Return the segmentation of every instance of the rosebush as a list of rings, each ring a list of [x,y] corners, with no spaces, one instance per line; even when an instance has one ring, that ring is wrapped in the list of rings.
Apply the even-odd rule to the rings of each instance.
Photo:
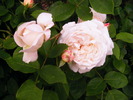
[[[133,78],[133,51],[133,0],[33,0],[26,0],[22,1],[16,0],[1,0],[0,3],[0,59],[1,62],[0,67],[0,100],[133,100],[133,84],[132,82]]]

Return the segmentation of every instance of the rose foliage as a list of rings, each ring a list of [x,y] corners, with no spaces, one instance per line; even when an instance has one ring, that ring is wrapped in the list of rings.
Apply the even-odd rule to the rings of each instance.
[[[133,55],[133,1],[131,0],[25,0],[21,1],[17,0],[1,0],[0,3],[0,60],[0,100],[132,100],[133,98]]]

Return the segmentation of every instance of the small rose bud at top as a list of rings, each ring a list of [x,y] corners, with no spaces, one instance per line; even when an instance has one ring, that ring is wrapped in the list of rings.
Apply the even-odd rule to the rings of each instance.
[[[74,56],[71,50],[65,50],[65,52],[61,55],[63,56],[61,56],[63,61],[65,62],[69,62],[73,61],[74,57]]]
[[[34,0],[24,0],[23,5],[26,6],[26,5],[30,8],[33,6],[34,2]]]

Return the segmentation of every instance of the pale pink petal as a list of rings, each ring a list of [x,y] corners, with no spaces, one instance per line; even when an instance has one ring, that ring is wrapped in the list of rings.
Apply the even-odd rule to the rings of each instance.
[[[97,12],[92,8],[90,8],[92,13],[93,13],[93,19],[96,19],[102,22],[104,22],[106,19],[106,14],[99,13]]]
[[[78,72],[78,69],[80,68],[78,68],[76,63],[72,62],[73,63],[68,63],[71,70],[75,71],[73,72]]]
[[[29,21],[31,22],[27,22],[20,25],[16,31],[14,35],[14,39],[18,46],[19,45],[21,47],[23,47],[25,44],[21,38],[20,36],[24,35],[23,34],[24,29],[28,26],[28,25],[33,24],[36,22],[34,21]]]
[[[27,63],[36,61],[38,57],[37,51],[33,52],[24,52],[23,59],[24,62]]]
[[[43,29],[40,25],[36,24],[33,24],[29,25],[25,28],[27,29],[34,32],[42,32],[43,30]]]
[[[33,52],[38,50],[42,45],[44,41],[44,34],[40,34],[35,40],[31,46],[32,47],[30,47],[26,49],[21,50],[20,52]]]
[[[83,21],[83,19],[82,21],[79,17],[78,19],[78,23],[84,22]]]
[[[45,27],[45,31],[46,30],[52,27],[54,24],[52,20],[52,14],[48,13],[43,13],[39,14],[39,16],[37,18],[37,24],[41,24],[40,25]]]
[[[44,31],[45,37],[45,41],[46,41],[50,38],[51,34],[51,30],[47,29],[49,30]]]

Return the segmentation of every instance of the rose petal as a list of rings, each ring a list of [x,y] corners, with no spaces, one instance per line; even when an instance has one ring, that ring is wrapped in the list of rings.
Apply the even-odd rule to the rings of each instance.
[[[16,31],[14,35],[14,39],[18,46],[19,45],[21,47],[23,47],[25,44],[21,38],[19,37],[23,35],[22,33],[27,26],[31,24],[34,24],[36,22],[34,21],[29,21],[31,22],[27,22],[20,25]]]
[[[99,13],[97,12],[92,8],[90,8],[92,13],[93,13],[93,19],[96,19],[102,22],[104,22],[106,19],[106,14]]]
[[[43,13],[39,14],[39,16],[37,18],[37,24],[39,24],[45,27],[45,31],[46,30],[52,27],[54,24],[52,20],[52,15],[49,13]]]
[[[47,29],[49,30],[44,31],[45,37],[45,41],[46,41],[50,38],[51,34],[51,30]]]
[[[35,52],[24,52],[23,59],[24,62],[27,63],[36,61],[38,57],[37,51]]]

